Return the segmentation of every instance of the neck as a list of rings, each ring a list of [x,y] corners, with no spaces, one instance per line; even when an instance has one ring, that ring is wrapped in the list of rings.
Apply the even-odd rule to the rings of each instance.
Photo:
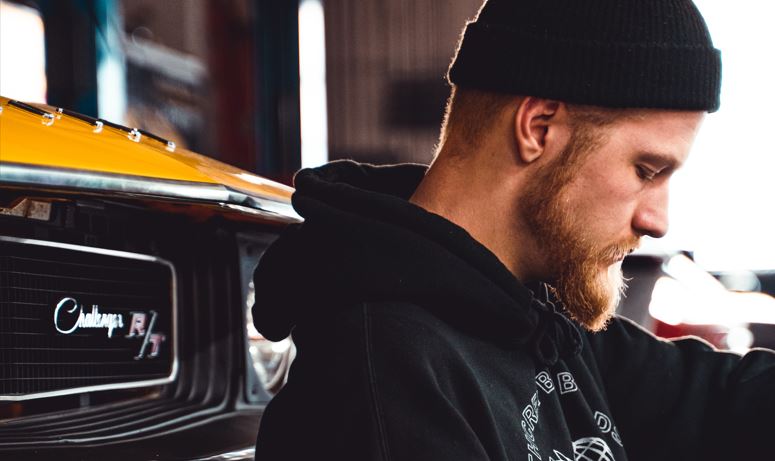
[[[527,282],[533,278],[529,269],[532,265],[530,256],[532,247],[519,216],[514,188],[518,186],[519,176],[505,166],[482,160],[502,157],[481,152],[469,155],[451,155],[442,150],[411,198],[410,202],[445,218],[466,230],[472,237],[487,248],[520,280]]]

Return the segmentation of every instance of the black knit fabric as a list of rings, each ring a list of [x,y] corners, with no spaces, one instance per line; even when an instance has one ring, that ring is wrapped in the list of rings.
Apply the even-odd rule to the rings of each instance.
[[[448,74],[449,81],[459,86],[556,99],[574,103],[616,108],[651,108],[716,111],[720,104],[721,66],[720,51],[714,48],[705,22],[691,0],[489,0],[482,8],[476,20],[468,24]]]
[[[691,461],[772,460],[772,417],[775,413],[775,354],[757,349],[744,356],[717,352],[696,338],[662,342],[627,320],[615,317],[604,333],[582,332],[551,305],[543,285],[524,286],[495,256],[464,229],[407,201],[427,170],[419,165],[377,167],[344,161],[297,173],[293,203],[305,223],[289,227],[262,256],[254,277],[256,301],[252,309],[254,325],[267,339],[278,340],[292,333],[297,352],[286,384],[263,411],[254,458],[261,461],[572,461]]]

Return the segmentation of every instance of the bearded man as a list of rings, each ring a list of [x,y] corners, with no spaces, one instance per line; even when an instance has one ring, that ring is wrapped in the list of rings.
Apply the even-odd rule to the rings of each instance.
[[[718,110],[721,62],[703,20],[690,0],[489,0],[467,27],[448,76],[452,89],[436,158],[429,168],[417,165],[378,167],[342,161],[298,173],[293,204],[306,222],[292,227],[266,252],[255,275],[256,290],[263,301],[252,310],[256,328],[271,340],[292,336],[299,350],[286,385],[266,408],[258,437],[255,459],[262,460],[660,460],[764,459],[771,456],[771,415],[775,414],[775,354],[761,350],[741,356],[716,351],[700,340],[660,341],[627,320],[612,316],[622,287],[621,261],[644,236],[661,237],[667,230],[668,183],[672,173],[684,163],[705,113]]]

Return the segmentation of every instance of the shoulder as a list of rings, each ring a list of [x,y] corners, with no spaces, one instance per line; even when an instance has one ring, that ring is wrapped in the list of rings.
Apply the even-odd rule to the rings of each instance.
[[[325,335],[330,337],[334,334],[348,336],[369,333],[376,335],[384,339],[403,339],[412,340],[419,332],[432,336],[451,334],[455,331],[451,326],[427,309],[416,304],[405,302],[382,301],[376,302],[366,301],[327,309],[318,315],[299,323],[294,331],[294,337],[300,334],[307,335],[314,331],[325,330]]]
[[[305,319],[296,326],[292,333],[293,339],[300,351],[305,352],[309,356],[346,357],[350,360],[373,360],[375,355],[393,354],[422,356],[432,354],[438,356],[446,349],[453,349],[461,334],[448,324],[423,307],[408,302],[361,302],[327,309],[319,315]]]
[[[381,339],[395,338],[404,340],[409,343],[416,341],[418,336],[432,338],[440,340],[447,336],[455,334],[456,330],[447,323],[422,306],[410,303],[400,302],[367,302],[362,305],[365,324],[369,326],[372,334]]]
[[[390,381],[401,375],[404,380],[410,375],[418,377],[427,373],[440,373],[451,372],[471,362],[471,356],[478,355],[481,348],[489,348],[484,340],[474,338],[455,328],[424,307],[408,302],[363,302],[342,308],[324,320],[304,322],[294,333],[294,340],[302,353],[306,352],[308,356],[320,356],[320,363],[336,364],[350,369],[351,374],[355,368],[379,376],[381,381]]]
[[[363,310],[365,333],[372,351],[377,357],[386,354],[410,355],[416,359],[432,360],[436,362],[445,361],[450,364],[466,359],[470,351],[484,347],[492,347],[487,341],[470,335],[449,323],[425,307],[410,303],[394,302],[381,302],[379,303],[364,303]]]
[[[445,346],[453,347],[456,341],[460,340],[461,333],[425,308],[415,304],[406,302],[362,302],[341,308],[326,317],[306,322],[294,331],[294,340],[303,347],[306,342],[319,343],[323,336],[328,342],[333,342],[343,346],[360,349],[366,347],[372,353],[384,352],[387,348],[391,353],[406,352],[414,352],[420,354],[427,352],[430,346],[436,353]]]

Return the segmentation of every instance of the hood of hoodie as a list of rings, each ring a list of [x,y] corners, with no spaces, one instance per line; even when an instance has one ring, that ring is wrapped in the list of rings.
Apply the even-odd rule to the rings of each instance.
[[[578,350],[580,343],[578,331],[549,304],[539,301],[528,288],[517,280],[494,254],[474,239],[462,227],[407,201],[428,170],[422,165],[373,166],[340,160],[318,168],[301,170],[295,177],[296,190],[292,199],[293,206],[306,221],[289,227],[263,256],[255,273],[256,303],[252,309],[255,327],[267,338],[275,341],[287,337],[295,325],[365,302],[406,302],[424,307],[446,322],[468,333],[511,347],[532,341],[548,351],[550,363],[565,349]],[[550,342],[542,341],[543,336],[550,336]]]

